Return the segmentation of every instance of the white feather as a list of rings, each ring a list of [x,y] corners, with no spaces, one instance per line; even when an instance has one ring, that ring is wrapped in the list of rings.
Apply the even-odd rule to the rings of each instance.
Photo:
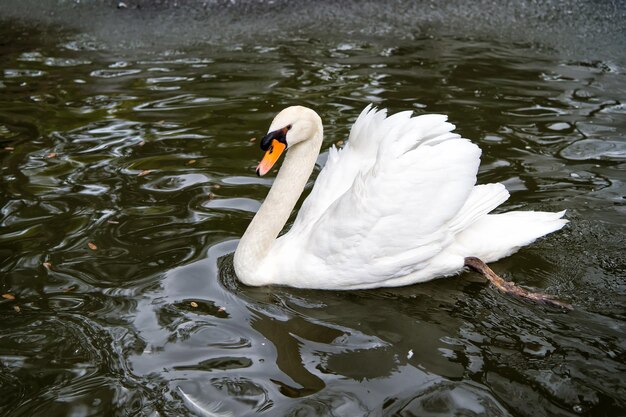
[[[363,110],[352,127],[348,143],[341,151],[331,147],[327,162],[289,232],[274,241],[295,203],[293,193],[301,194],[295,179],[281,173],[307,171],[295,169],[321,144],[321,125],[310,134],[312,140],[294,139],[302,142],[290,149],[270,193],[283,193],[286,202],[272,195],[272,209],[260,213],[246,232],[235,255],[235,268],[240,280],[252,285],[281,284],[299,287],[331,289],[350,289],[405,285],[457,273],[463,268],[465,257],[476,256],[488,262],[507,256],[541,236],[561,228],[568,221],[560,219],[564,213],[514,212],[495,215],[488,214],[510,196],[502,184],[475,185],[481,151],[476,145],[452,132],[455,127],[442,115],[424,115],[411,118],[411,112],[401,112],[386,118],[386,110],[378,111],[370,106]],[[277,116],[272,126],[294,124],[311,117],[309,108],[288,108]],[[280,213],[281,221],[270,217],[271,213]]]

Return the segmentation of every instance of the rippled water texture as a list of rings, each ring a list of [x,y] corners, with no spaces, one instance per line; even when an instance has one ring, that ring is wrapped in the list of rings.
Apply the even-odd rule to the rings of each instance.
[[[600,49],[578,37],[561,49],[547,38],[545,44],[472,32],[470,22],[447,33],[393,25],[379,15],[368,17],[373,24],[354,27],[340,4],[308,17],[316,21],[304,29],[272,18],[272,8],[255,21],[255,10],[234,4],[221,9],[231,20],[222,33],[216,18],[204,25],[205,35],[181,41],[181,32],[164,28],[157,40],[133,35],[156,22],[130,3],[126,9],[92,1],[90,7],[121,19],[107,37],[101,20],[80,20],[81,2],[45,2],[50,21],[8,14],[6,3],[0,23],[0,159],[2,163],[0,197],[0,347],[0,414],[14,416],[145,416],[202,415],[198,405],[239,416],[616,416],[626,414],[625,235],[626,81],[621,28],[606,36]],[[567,210],[568,227],[491,266],[504,277],[571,302],[576,310],[565,313],[501,295],[474,273],[397,289],[338,292],[246,287],[238,283],[232,269],[232,251],[272,184],[272,175],[258,179],[253,170],[261,155],[257,140],[279,109],[295,103],[315,107],[324,119],[326,135],[317,175],[330,145],[344,139],[360,110],[370,102],[391,109],[447,113],[460,132],[484,149],[479,182],[504,182],[512,194],[502,209]],[[209,11],[202,15],[188,14],[191,30],[199,32]],[[150,13],[184,15],[184,8],[165,7]],[[559,8],[555,19],[542,21],[549,27],[569,13]],[[429,16],[444,13],[425,3]],[[254,27],[268,29],[254,38]]]

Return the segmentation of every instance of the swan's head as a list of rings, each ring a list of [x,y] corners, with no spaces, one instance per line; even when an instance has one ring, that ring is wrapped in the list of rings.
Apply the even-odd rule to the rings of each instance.
[[[283,110],[276,116],[271,124],[267,134],[262,139],[260,145],[265,154],[258,166],[256,171],[259,176],[265,175],[277,161],[282,153],[287,149],[299,143],[312,139],[315,135],[316,131],[320,129],[322,125],[321,120],[315,111],[302,106],[292,106]]]

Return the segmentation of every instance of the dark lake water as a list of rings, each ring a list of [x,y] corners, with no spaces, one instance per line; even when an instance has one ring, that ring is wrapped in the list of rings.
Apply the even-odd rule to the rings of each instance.
[[[508,5],[472,8],[425,3],[321,3],[318,8],[298,2],[147,3],[77,2],[8,2],[0,7],[0,293],[8,295],[0,301],[0,414],[10,416],[150,416],[205,415],[184,394],[229,416],[626,416],[626,235],[624,199],[626,192],[626,68],[623,2],[575,3],[534,9]],[[491,266],[495,271],[525,287],[553,294],[575,306],[569,314],[499,294],[474,273],[402,288],[343,292],[242,286],[234,275],[231,258],[239,239],[271,186],[273,174],[259,179],[253,170],[262,155],[257,142],[278,110],[295,103],[313,107],[323,117],[326,137],[310,188],[332,144],[347,137],[351,123],[369,102],[390,110],[446,113],[460,132],[484,150],[478,182],[504,182],[512,196],[500,209],[567,210],[568,227]]]

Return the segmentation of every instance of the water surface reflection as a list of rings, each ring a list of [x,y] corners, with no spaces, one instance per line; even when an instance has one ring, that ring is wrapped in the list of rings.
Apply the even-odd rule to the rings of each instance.
[[[562,59],[555,51],[534,49],[530,45],[444,36],[405,40],[375,37],[338,40],[300,34],[278,46],[268,42],[225,47],[203,45],[168,51],[139,51],[126,57],[102,48],[70,48],[80,37],[49,44],[35,35],[20,37],[11,30],[1,29],[13,46],[3,45],[0,85],[1,230],[0,235],[0,293],[14,295],[0,302],[4,325],[0,330],[0,410],[6,415],[186,415],[192,412],[182,392],[237,415],[423,416],[428,415],[618,415],[626,409],[624,351],[624,172],[626,117],[623,67],[610,62]],[[254,175],[259,153],[257,139],[278,109],[296,103],[312,106],[325,118],[325,149],[347,137],[350,124],[369,101],[394,110],[447,113],[462,134],[480,144],[483,154],[479,182],[504,182],[513,194],[504,209],[568,210],[569,227],[494,265],[495,271],[525,286],[549,292],[574,303],[576,311],[565,314],[500,295],[473,274],[403,288],[344,292],[245,287],[238,283],[232,271],[232,251],[272,183]],[[327,156],[323,151],[315,176]]]

